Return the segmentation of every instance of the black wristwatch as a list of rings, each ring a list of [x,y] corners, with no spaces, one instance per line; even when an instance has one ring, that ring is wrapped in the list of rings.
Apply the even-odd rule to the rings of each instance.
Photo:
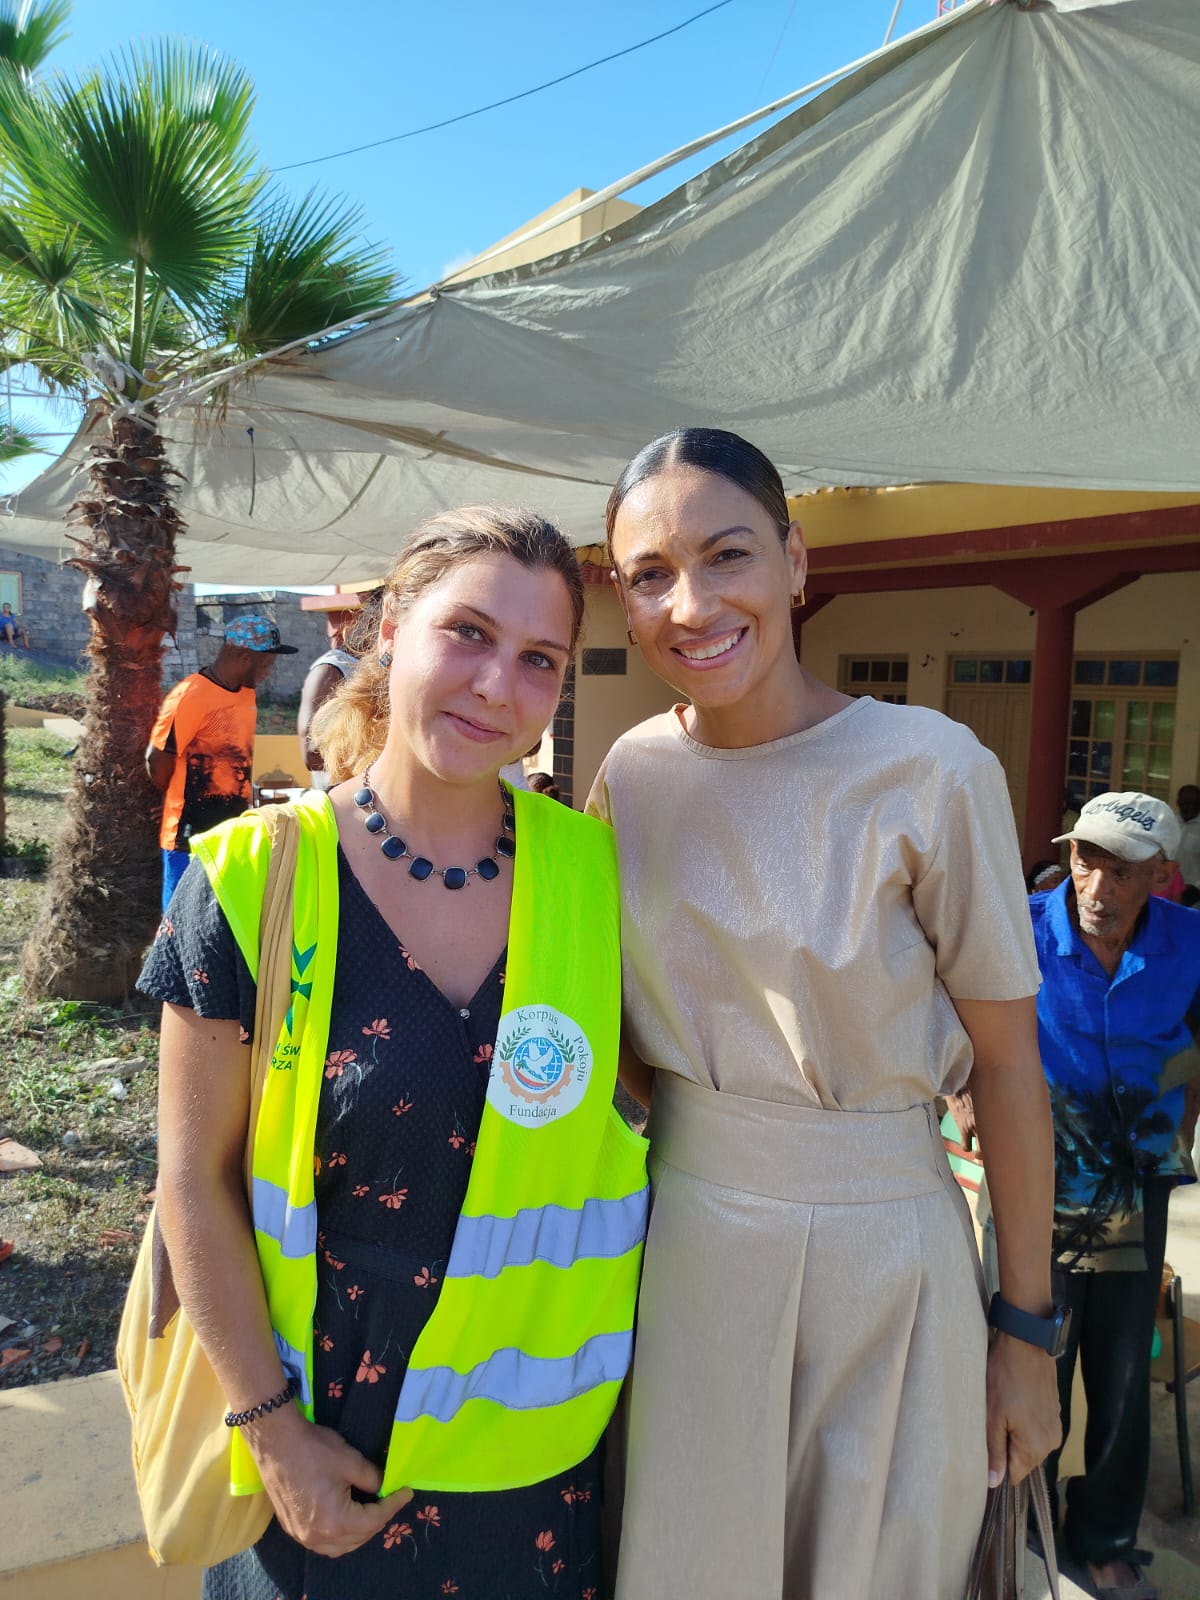
[[[1072,1311],[1065,1305],[1056,1306],[1049,1317],[1041,1317],[1021,1310],[1006,1302],[997,1291],[992,1297],[988,1317],[989,1326],[1042,1349],[1056,1359],[1066,1350]]]

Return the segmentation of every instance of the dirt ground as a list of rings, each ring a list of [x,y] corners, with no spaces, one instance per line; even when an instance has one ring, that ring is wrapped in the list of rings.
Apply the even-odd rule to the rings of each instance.
[[[24,1003],[17,970],[21,945],[43,908],[44,886],[40,879],[0,879],[0,1139],[10,1138],[38,1156],[41,1165],[30,1171],[0,1174],[0,1239],[12,1241],[12,1254],[0,1267],[0,1389],[111,1368],[120,1310],[155,1178],[157,1008],[138,1001],[120,1011],[72,1002]],[[9,730],[7,742],[7,835],[18,847],[36,838],[52,843],[71,767],[65,742],[41,731]]]

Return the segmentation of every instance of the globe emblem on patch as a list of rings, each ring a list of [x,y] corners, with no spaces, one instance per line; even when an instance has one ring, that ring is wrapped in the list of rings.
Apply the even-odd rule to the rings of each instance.
[[[571,1016],[543,1003],[516,1007],[502,1018],[492,1060],[487,1096],[490,1107],[511,1122],[530,1129],[546,1125],[575,1110],[585,1098],[592,1071],[592,1050],[587,1036]]]
[[[543,1035],[533,1035],[522,1041],[513,1053],[510,1062],[510,1070],[516,1087],[528,1094],[540,1096],[551,1094],[560,1086],[568,1068],[561,1049],[553,1040]]]

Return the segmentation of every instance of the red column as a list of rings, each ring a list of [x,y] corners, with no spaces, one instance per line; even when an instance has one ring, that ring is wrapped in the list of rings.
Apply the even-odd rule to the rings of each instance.
[[[1057,855],[1051,839],[1061,831],[1064,791],[1064,757],[1068,739],[1074,638],[1075,606],[1044,606],[1038,609],[1032,691],[1032,704],[1023,845],[1025,863]]]

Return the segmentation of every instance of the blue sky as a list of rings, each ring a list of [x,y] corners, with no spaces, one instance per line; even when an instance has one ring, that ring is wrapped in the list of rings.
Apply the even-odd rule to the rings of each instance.
[[[446,129],[279,175],[278,182],[301,194],[313,186],[345,196],[362,208],[364,235],[389,247],[407,288],[417,290],[517,227],[579,185],[596,188],[880,46],[891,17],[894,0],[734,0],[657,44],[537,95]],[[677,25],[712,0],[612,0],[604,7],[537,0],[459,0],[454,6],[366,0],[337,5],[307,0],[121,0],[75,0],[70,36],[49,63],[70,75],[103,59],[129,40],[173,34],[200,39],[237,60],[256,81],[257,102],[252,131],[263,160],[273,169],[410,129],[512,94]],[[643,205],[715,159],[719,149],[649,183],[629,197]],[[937,0],[904,0],[896,32],[903,35],[933,19]],[[16,488],[34,473],[25,463],[0,475],[0,490]],[[47,426],[70,428],[69,416]]]

